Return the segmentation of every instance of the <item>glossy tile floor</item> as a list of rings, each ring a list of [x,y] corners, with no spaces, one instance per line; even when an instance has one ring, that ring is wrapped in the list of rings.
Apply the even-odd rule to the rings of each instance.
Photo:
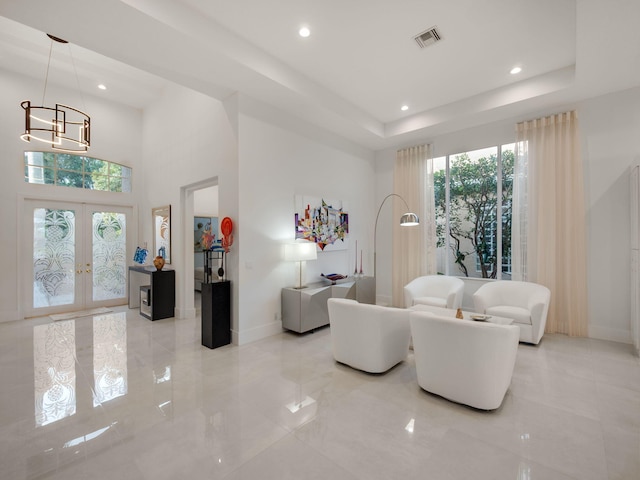
[[[384,375],[368,375],[332,361],[329,328],[305,335],[285,333],[241,347],[227,346],[212,351],[200,345],[199,319],[168,319],[151,322],[123,306],[106,315],[54,322],[47,318],[0,324],[0,478],[5,479],[326,479],[594,479],[640,479],[640,361],[627,345],[547,334],[538,347],[521,345],[511,386],[500,409],[488,413],[457,405],[423,391],[417,386],[413,356]]]

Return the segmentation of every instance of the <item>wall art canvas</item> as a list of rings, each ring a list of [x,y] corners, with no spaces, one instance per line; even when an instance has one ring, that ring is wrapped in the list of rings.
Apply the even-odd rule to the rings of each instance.
[[[343,202],[339,200],[332,200],[324,198],[296,195],[295,200],[295,238],[315,242],[321,251],[344,250],[348,248],[349,217]]]

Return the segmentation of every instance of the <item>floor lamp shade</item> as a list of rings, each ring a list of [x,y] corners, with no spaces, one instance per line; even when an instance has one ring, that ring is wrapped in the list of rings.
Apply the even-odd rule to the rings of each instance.
[[[403,226],[415,226],[419,225],[419,220],[418,216],[414,213],[407,213],[403,214],[400,221],[400,225]]]
[[[420,224],[418,215],[409,211],[409,208],[407,203],[403,197],[395,193],[391,193],[384,198],[380,205],[376,218],[374,229],[374,303],[376,296],[375,292],[376,290],[375,286],[377,272],[376,271],[377,266],[376,249],[377,230],[379,217],[383,206],[388,199],[392,197],[397,197],[403,202],[408,212],[403,214],[400,219],[400,226],[416,226]]]
[[[286,261],[293,261],[299,263],[299,270],[298,281],[296,288],[304,288],[303,277],[303,262],[310,260],[317,260],[317,245],[313,242],[300,242],[298,243],[285,244],[284,256]]]

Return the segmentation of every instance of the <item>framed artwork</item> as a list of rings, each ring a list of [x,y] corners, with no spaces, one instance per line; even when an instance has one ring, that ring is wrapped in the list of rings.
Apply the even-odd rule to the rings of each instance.
[[[171,264],[171,206],[169,205],[168,205],[152,209],[153,235],[153,253],[152,258],[158,255],[162,256],[167,264]]]
[[[214,244],[219,244],[220,239],[218,232],[218,217],[194,217],[194,252],[201,252],[211,247],[206,248],[206,240],[210,241]],[[213,237],[206,237],[203,244],[203,237],[205,232]]]
[[[295,195],[295,238],[314,242],[321,251],[343,250],[348,248],[349,217],[344,204],[339,200],[328,200],[323,198]]]

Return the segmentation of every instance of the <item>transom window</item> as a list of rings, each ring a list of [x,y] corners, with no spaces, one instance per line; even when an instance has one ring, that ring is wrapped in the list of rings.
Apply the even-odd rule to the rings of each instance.
[[[25,152],[24,156],[25,174],[25,183],[44,184],[113,192],[131,192],[131,180],[132,168],[115,163],[86,156],[82,156],[65,153],[43,152]]]

